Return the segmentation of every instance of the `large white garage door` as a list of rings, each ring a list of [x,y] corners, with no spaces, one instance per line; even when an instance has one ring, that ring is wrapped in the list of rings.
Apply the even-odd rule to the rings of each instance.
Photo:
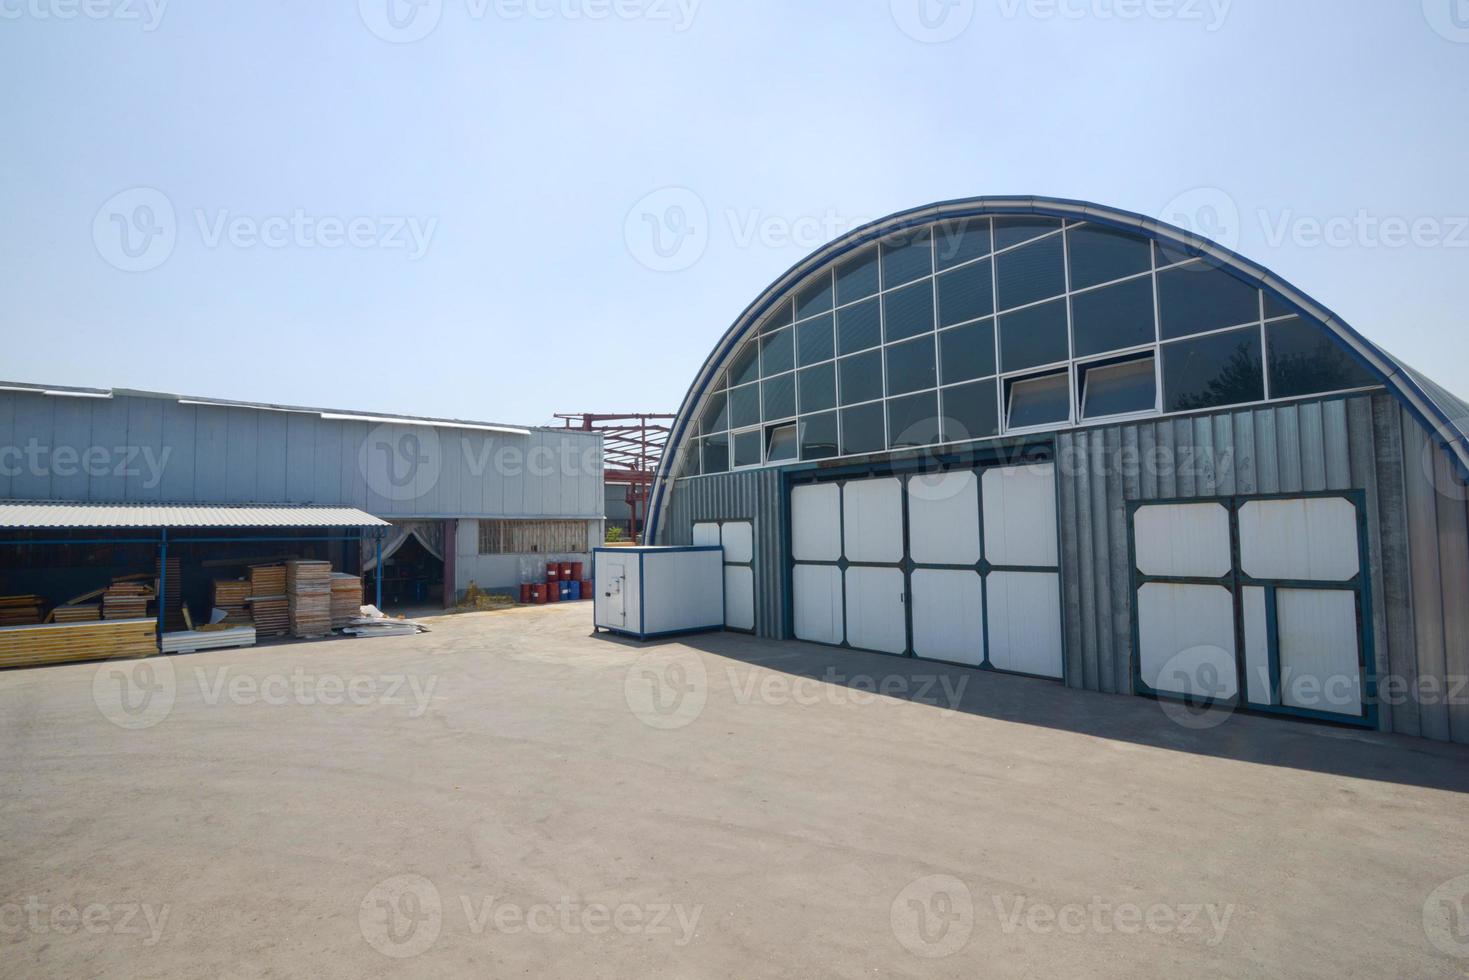
[[[1142,692],[1297,714],[1368,722],[1364,581],[1358,501],[1345,496],[1327,494],[1283,499],[1241,499],[1138,506],[1132,516],[1137,604],[1137,683]]]
[[[794,632],[799,639],[1057,678],[1062,676],[1061,626],[1057,561],[1054,469],[1051,463],[799,484],[791,492],[792,593]]]

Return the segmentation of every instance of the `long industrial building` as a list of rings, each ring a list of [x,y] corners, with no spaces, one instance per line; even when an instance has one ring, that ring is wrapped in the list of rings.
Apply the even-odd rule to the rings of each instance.
[[[1469,406],[1356,332],[1316,300],[1223,246],[1143,216],[1073,200],[977,197],[904,211],[839,238],[796,265],[759,294],[717,342],[683,401],[650,501],[650,540],[672,545],[725,543],[726,625],[755,633],[1048,678],[1079,688],[1312,719],[1469,743],[1469,523],[1465,487]]]
[[[602,537],[603,496],[601,436],[573,430],[242,402],[141,391],[2,383],[0,398],[0,594],[33,593],[51,607],[130,571],[153,570],[162,548],[181,571],[183,603],[207,612],[209,581],[256,562],[288,558],[328,559],[334,569],[364,576],[367,594],[395,607],[450,605],[473,583],[485,591],[515,594],[522,582],[544,581],[548,561],[586,561]]]

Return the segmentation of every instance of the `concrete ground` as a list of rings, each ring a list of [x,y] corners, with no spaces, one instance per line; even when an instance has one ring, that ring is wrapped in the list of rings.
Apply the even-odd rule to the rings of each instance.
[[[1052,683],[727,634],[642,646],[591,633],[587,604],[437,618],[431,634],[0,672],[0,976],[377,976],[754,977],[761,976],[1462,977],[1469,965],[1463,898],[1469,884],[1469,752],[1428,742],[1262,718],[1173,716],[1151,701],[1070,691]]]

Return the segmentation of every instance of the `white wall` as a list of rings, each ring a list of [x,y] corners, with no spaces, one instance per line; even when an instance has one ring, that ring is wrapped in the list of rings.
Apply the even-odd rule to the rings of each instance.
[[[519,585],[524,582],[545,582],[545,565],[553,561],[578,561],[584,563],[583,578],[591,578],[591,548],[601,545],[603,534],[603,520],[587,520],[586,551],[576,553],[554,553],[530,555],[479,555],[479,521],[461,518],[458,522],[455,544],[456,589],[460,594],[473,582],[482,590],[518,593]]]

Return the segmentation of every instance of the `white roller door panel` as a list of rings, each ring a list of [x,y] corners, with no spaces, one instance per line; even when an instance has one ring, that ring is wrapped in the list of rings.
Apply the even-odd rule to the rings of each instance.
[[[977,665],[983,662],[983,613],[981,579],[976,571],[917,569],[912,572],[913,647],[917,657]]]
[[[895,477],[848,482],[842,491],[845,554],[848,561],[888,563],[897,563],[903,559],[903,540],[901,484]]]
[[[1356,509],[1350,501],[1336,497],[1248,501],[1239,510],[1241,570],[1254,578],[1295,580],[1346,581],[1357,575],[1359,545]]]
[[[849,644],[860,649],[891,653],[903,653],[907,647],[905,607],[903,600],[904,580],[902,571],[896,568],[852,567],[846,570],[846,597],[847,639]]]
[[[987,576],[988,602],[988,631],[990,663],[997,669],[1058,678],[1063,675],[1063,663],[1058,576],[1054,573],[996,571]]]
[[[930,564],[972,565],[980,560],[978,497],[978,481],[973,471],[950,471],[942,473],[912,477],[908,482],[909,534],[910,557],[916,562]]]
[[[732,521],[723,524],[720,542],[724,549],[724,560],[729,563],[749,563],[753,561],[753,528],[751,522]]]
[[[1142,681],[1155,690],[1224,700],[1235,696],[1238,690],[1235,654],[1233,599],[1230,591],[1220,586],[1149,582],[1138,590],[1139,669]]]
[[[753,571],[749,566],[735,565],[726,565],[724,569],[725,611],[725,625],[733,629],[752,630],[755,624]]]
[[[1272,703],[1268,645],[1268,628],[1264,587],[1248,586],[1242,589],[1245,653],[1246,695],[1249,703],[1267,706]]]
[[[840,644],[843,639],[842,583],[840,569],[831,565],[795,565],[792,574],[792,590],[794,633],[798,639],[829,644]]]
[[[791,522],[792,556],[796,561],[836,561],[841,557],[840,510],[840,487],[833,483],[800,486],[793,488],[791,494]]]
[[[1355,596],[1351,591],[1280,589],[1276,593],[1282,703],[1289,706],[1356,716],[1362,714],[1362,689],[1359,659],[1359,639]]]
[[[985,555],[990,564],[1020,566],[1057,566],[1056,496],[1054,466],[1048,463],[990,469],[982,473]]]
[[[693,527],[693,535],[692,540],[694,546],[720,546],[720,526],[716,523],[696,523]]]
[[[1218,578],[1229,574],[1232,568],[1229,511],[1218,503],[1194,504],[1152,505],[1139,508],[1135,515],[1135,546],[1138,571],[1151,576]]]

